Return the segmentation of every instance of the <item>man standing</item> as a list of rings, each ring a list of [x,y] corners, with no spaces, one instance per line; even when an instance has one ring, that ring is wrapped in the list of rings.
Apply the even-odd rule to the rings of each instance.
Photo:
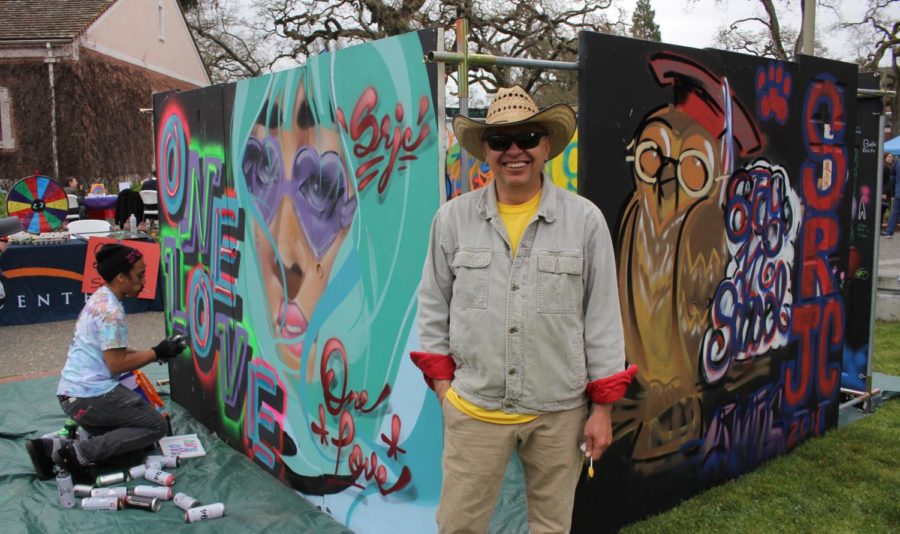
[[[596,461],[611,443],[611,403],[621,397],[637,368],[626,368],[613,246],[603,214],[590,202],[556,186],[541,172],[546,161],[563,152],[577,127],[573,109],[560,103],[541,112],[523,88],[501,89],[489,108],[486,123],[456,116],[452,125],[462,148],[491,167],[495,179],[488,185],[444,204],[435,216],[419,294],[418,323],[422,350],[411,355],[440,400],[444,417],[443,481],[437,519],[440,532],[486,532],[512,451],[517,450],[523,464],[531,533],[569,531],[576,485],[586,455]],[[593,401],[588,417],[587,400]]]
[[[155,442],[165,435],[167,425],[164,417],[138,395],[118,382],[118,374],[138,369],[154,361],[165,361],[178,355],[186,346],[183,336],[172,336],[165,339],[152,349],[136,350],[128,348],[128,335],[122,298],[136,296],[144,286],[146,268],[140,251],[120,244],[107,244],[96,252],[97,270],[106,283],[93,294],[79,315],[57,391],[62,410],[93,436],[90,440],[61,442],[48,438],[34,439],[25,444],[36,471],[42,480],[53,476],[53,462],[63,466],[78,480],[88,479],[87,467],[97,465],[116,455],[139,450]]]

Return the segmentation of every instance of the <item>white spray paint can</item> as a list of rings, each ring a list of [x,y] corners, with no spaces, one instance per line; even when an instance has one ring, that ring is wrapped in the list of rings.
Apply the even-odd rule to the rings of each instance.
[[[198,507],[202,505],[202,503],[196,499],[183,493],[177,493],[174,497],[174,504],[178,507],[186,511],[190,510],[192,508]]]
[[[127,494],[127,488],[123,487],[96,488],[91,491],[91,497],[109,497],[124,498]]]
[[[116,511],[120,509],[120,500],[116,497],[91,497],[82,499],[81,506],[83,510],[97,510]]]
[[[73,489],[74,491],[74,495],[79,498],[91,497],[91,491],[95,488],[91,485],[83,484],[76,484]]]
[[[128,471],[129,479],[134,480],[142,478],[148,467],[144,464],[132,467]]]
[[[144,497],[149,497],[167,500],[172,500],[172,490],[170,487],[160,486],[139,485],[132,488],[130,492],[132,495]]]
[[[56,480],[60,505],[64,508],[75,508],[75,498],[72,477],[67,471],[63,470],[57,474]]]
[[[172,486],[175,481],[174,475],[158,469],[150,469],[148,468],[144,474],[145,479],[160,485],[168,486]]]
[[[181,464],[181,459],[177,456],[172,456],[150,455],[145,460],[145,464],[150,465],[154,464],[158,464],[162,467],[169,468],[178,468]]]
[[[185,520],[187,523],[191,523],[218,518],[223,517],[225,513],[224,503],[216,503],[190,509],[185,512]]]

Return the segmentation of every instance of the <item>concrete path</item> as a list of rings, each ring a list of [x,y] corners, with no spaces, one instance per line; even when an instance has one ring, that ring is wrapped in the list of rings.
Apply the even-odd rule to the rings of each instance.
[[[20,326],[0,327],[0,383],[7,381],[12,377],[19,379],[35,378],[52,374],[58,374],[65,362],[68,346],[73,336],[75,320]],[[157,344],[165,336],[163,312],[146,312],[127,315],[129,331],[129,346],[133,348],[149,348]]]

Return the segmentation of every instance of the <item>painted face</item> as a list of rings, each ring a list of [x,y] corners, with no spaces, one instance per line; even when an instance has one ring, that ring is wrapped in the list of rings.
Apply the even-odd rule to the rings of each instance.
[[[656,202],[646,202],[646,206],[656,217],[659,222],[667,220],[701,199],[711,197],[718,189],[721,181],[720,154],[718,143],[709,132],[684,113],[670,108],[665,108],[650,115],[634,140],[628,160],[633,162],[633,172],[638,190],[643,192],[647,197],[656,197]]]
[[[282,359],[293,368],[298,368],[303,345],[299,338],[306,333],[311,317],[326,287],[337,252],[346,235],[356,207],[356,199],[351,190],[342,156],[338,133],[321,125],[307,99],[304,87],[301,83],[293,99],[288,99],[283,95],[273,95],[262,113],[248,140],[243,161],[243,173],[265,226],[255,227],[257,252],[265,282],[274,337],[279,340]],[[291,113],[283,114],[285,102],[292,103]]]
[[[484,151],[486,162],[491,167],[499,191],[528,189],[540,186],[540,176],[550,150],[550,144],[545,132],[537,125],[520,125],[508,128],[488,129],[484,138]],[[519,142],[532,147],[528,148],[521,147]],[[538,143],[532,146],[536,137]]]

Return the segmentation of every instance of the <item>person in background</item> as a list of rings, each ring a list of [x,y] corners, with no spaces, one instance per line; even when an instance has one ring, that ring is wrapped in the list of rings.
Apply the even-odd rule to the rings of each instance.
[[[882,172],[882,186],[883,190],[882,199],[882,206],[883,212],[886,211],[886,207],[890,205],[890,199],[893,199],[893,205],[886,229],[881,231],[880,235],[888,239],[892,238],[897,224],[900,217],[900,202],[898,202],[900,190],[897,186],[898,162],[891,153],[885,153]]]
[[[893,178],[893,155],[890,153],[885,153],[883,162],[882,177],[882,192],[881,196],[882,214],[882,221],[889,216],[889,212],[891,208],[891,201],[893,197],[895,184]]]
[[[67,194],[71,194],[80,197],[79,184],[78,179],[74,176],[69,176],[66,180],[64,185],[64,189]]]
[[[149,178],[143,182],[142,181],[141,190],[152,191],[158,191],[158,181],[156,176],[155,171],[151,171]]]
[[[128,332],[122,298],[139,294],[144,285],[146,267],[140,251],[121,244],[106,244],[96,252],[97,270],[105,282],[90,298],[79,315],[57,391],[57,395],[63,412],[94,437],[84,441],[63,441],[51,438],[40,438],[26,442],[26,448],[40,480],[52,477],[55,463],[70,472],[75,480],[86,481],[92,478],[89,469],[122,454],[140,450],[154,443],[165,435],[167,427],[166,419],[138,394],[119,383],[118,378],[120,374],[135,370],[155,361],[164,362],[179,355],[186,346],[184,336],[170,336],[151,349],[137,350],[128,348]]]
[[[563,103],[541,111],[521,87],[501,88],[489,108],[486,123],[457,116],[452,123],[459,143],[468,153],[489,164],[494,177],[488,185],[447,202],[435,214],[418,297],[418,322],[421,350],[410,354],[442,404],[444,436],[442,489],[436,517],[439,532],[487,532],[510,457],[516,450],[524,468],[528,523],[531,533],[569,532],[576,485],[586,457],[597,461],[612,441],[611,407],[623,395],[637,368],[626,368],[623,330],[618,295],[614,249],[604,216],[593,203],[554,185],[542,172],[545,162],[564,151],[576,128],[575,112]]]

